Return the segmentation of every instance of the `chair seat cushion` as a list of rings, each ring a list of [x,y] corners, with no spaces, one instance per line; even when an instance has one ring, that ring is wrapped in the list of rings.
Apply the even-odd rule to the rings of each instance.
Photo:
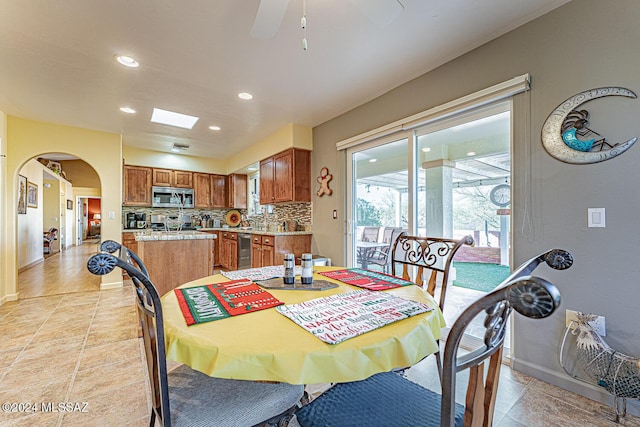
[[[374,375],[362,381],[337,384],[319,397],[300,409],[296,414],[297,420],[302,427],[336,427],[340,426],[359,427],[382,427],[395,426],[436,427],[440,426],[441,396],[394,373],[388,372]],[[456,403],[455,418],[455,426],[462,426],[464,407]]]
[[[223,379],[210,377],[183,365],[168,373],[171,421],[174,426],[207,426],[244,427],[256,425],[280,414],[295,406],[302,397],[304,390],[304,386],[281,383],[274,384],[250,381]]]

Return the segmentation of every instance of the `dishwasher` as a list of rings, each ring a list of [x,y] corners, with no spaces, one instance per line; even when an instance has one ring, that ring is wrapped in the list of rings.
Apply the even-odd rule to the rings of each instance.
[[[237,253],[238,255],[237,266],[237,270],[251,268],[252,264],[251,257],[251,247],[252,235],[247,233],[238,233]]]

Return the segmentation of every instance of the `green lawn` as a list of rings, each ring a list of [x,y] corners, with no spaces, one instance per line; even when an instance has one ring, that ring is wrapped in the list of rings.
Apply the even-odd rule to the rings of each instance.
[[[486,263],[464,262],[453,262],[453,266],[456,270],[456,280],[453,281],[453,285],[456,286],[487,292],[491,291],[507,277],[510,273],[510,268],[507,266]]]

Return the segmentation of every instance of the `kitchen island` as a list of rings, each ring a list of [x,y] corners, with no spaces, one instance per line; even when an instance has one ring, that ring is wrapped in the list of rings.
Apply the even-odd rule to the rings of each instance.
[[[195,231],[166,232],[150,231],[145,231],[134,232],[137,249],[136,253],[142,260],[148,269],[151,280],[155,285],[159,294],[163,295],[183,283],[213,274],[213,259],[215,234],[204,233]]]

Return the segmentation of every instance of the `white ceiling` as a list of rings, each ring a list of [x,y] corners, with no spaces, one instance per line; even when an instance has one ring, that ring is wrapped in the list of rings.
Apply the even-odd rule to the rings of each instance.
[[[302,50],[302,0],[290,0],[280,28],[273,39],[256,39],[249,36],[260,0],[159,0],[147,1],[115,0],[0,0],[0,110],[10,115],[123,134],[123,144],[167,152],[174,142],[191,145],[188,155],[227,158],[260,141],[289,123],[314,127],[365,102],[563,4],[569,0],[400,0],[405,9],[392,23],[380,27],[355,4],[373,4],[382,1],[307,0],[308,50]],[[193,130],[183,130],[149,122],[153,106],[200,117]],[[126,69],[113,60],[116,53],[134,56],[142,64],[136,69]],[[235,94],[244,91],[254,94],[253,101],[241,101]],[[118,110],[122,105],[137,109],[136,115],[126,115]],[[209,125],[220,125],[221,131],[208,130]]]

